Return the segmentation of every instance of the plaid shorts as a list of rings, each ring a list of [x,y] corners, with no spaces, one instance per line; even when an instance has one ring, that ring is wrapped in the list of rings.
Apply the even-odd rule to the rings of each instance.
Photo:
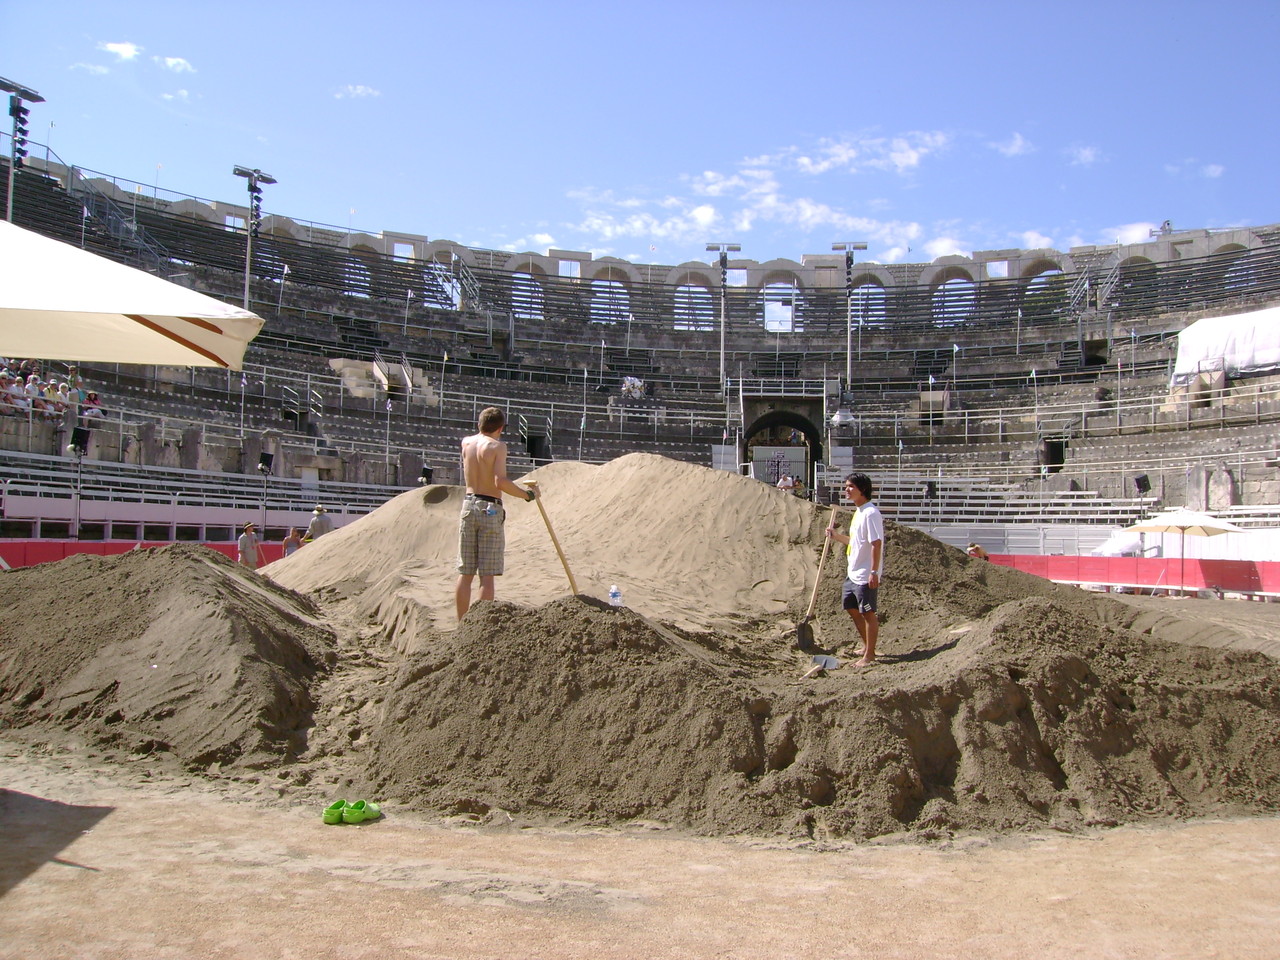
[[[504,529],[505,513],[501,503],[478,499],[470,495],[466,495],[460,517],[457,571],[460,575],[496,576],[504,573],[505,534]]]

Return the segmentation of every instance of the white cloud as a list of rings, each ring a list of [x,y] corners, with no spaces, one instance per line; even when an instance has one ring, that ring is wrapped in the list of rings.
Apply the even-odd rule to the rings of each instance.
[[[1101,159],[1101,152],[1099,148],[1091,146],[1075,146],[1068,148],[1067,153],[1071,166],[1090,166],[1097,162]]]
[[[105,66],[80,62],[72,65],[69,69],[76,70],[82,70],[93,75],[101,75],[109,73],[109,68]]]
[[[832,169],[852,167],[860,154],[858,146],[850,143],[825,140],[820,141],[819,160],[806,156],[798,156],[795,161],[797,169],[802,173],[814,175],[824,173]]]
[[[740,176],[726,176],[714,171],[703,171],[702,173],[690,179],[691,187],[694,193],[702,196],[719,197],[731,191],[745,189],[747,184],[744,178]]]
[[[135,60],[144,48],[129,42],[103,42],[98,44],[97,48],[112,54],[122,61]]]
[[[1014,132],[1008,140],[1000,142],[993,142],[988,145],[1005,156],[1010,157],[1025,155],[1034,151],[1035,147],[1018,132]]]
[[[381,91],[364,85],[354,85],[348,84],[337,91],[334,95],[336,99],[354,99],[372,97],[377,97],[381,95]]]
[[[879,169],[892,170],[900,174],[918,167],[923,159],[930,154],[944,149],[950,141],[949,135],[939,132],[914,132],[903,136],[895,137],[885,141],[874,141],[882,150],[883,156],[876,160],[870,161],[868,165]]]
[[[1202,175],[1207,178],[1214,179],[1221,177],[1225,171],[1225,167],[1219,164],[1208,164],[1202,168]]]
[[[180,89],[173,94],[167,93],[161,94],[161,98],[168,101],[172,101],[176,100],[185,102],[189,100],[189,92],[185,89]]]
[[[1156,224],[1149,222],[1139,222],[1117,226],[1104,231],[1103,236],[1108,239],[1101,240],[1102,243],[1132,244],[1147,241],[1150,237],[1150,231],[1156,228]]]
[[[192,73],[196,72],[194,67],[182,57],[164,57],[154,56],[152,60],[163,68],[176,73]]]
[[[648,239],[665,239],[677,242],[702,241],[721,219],[715,207],[709,204],[701,204],[664,217],[657,217],[645,212],[634,212],[618,215],[608,209],[590,209],[579,223],[573,224],[572,228],[605,242],[624,237]]]
[[[971,252],[962,245],[960,241],[952,237],[942,236],[926,242],[924,249],[931,259],[936,259],[940,257],[954,255],[968,256]]]
[[[1021,245],[1025,249],[1052,248],[1054,244],[1053,239],[1034,230],[1027,230],[1020,234]]]

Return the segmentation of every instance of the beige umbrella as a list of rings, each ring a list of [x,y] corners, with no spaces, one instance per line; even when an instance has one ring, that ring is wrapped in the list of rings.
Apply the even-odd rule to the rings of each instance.
[[[1180,590],[1185,591],[1185,537],[1190,535],[1207,537],[1229,533],[1246,532],[1229,521],[1205,513],[1183,509],[1176,509],[1155,515],[1125,529],[1129,532],[1148,533],[1177,533],[1181,535]]]
[[[80,361],[241,368],[245,348],[265,323],[256,314],[43,235],[0,221],[0,356]]]

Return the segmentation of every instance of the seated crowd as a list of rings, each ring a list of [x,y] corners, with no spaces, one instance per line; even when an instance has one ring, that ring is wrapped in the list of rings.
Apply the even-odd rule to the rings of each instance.
[[[103,416],[102,406],[96,391],[86,389],[74,366],[68,368],[66,374],[45,379],[39,360],[13,360],[0,357],[0,414],[24,417],[38,417],[48,420],[62,420],[69,410],[77,412],[81,421],[87,426]]]

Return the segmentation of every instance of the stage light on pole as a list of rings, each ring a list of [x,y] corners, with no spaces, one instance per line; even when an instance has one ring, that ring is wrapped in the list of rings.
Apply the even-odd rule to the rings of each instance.
[[[234,175],[246,178],[249,195],[249,214],[246,224],[246,257],[243,298],[243,306],[245,310],[250,310],[250,286],[252,266],[252,248],[253,240],[258,234],[262,213],[261,203],[262,191],[260,184],[274,184],[278,181],[273,177],[256,168],[247,168],[237,164],[233,169]]]
[[[706,252],[719,252],[719,263],[721,270],[720,323],[719,362],[719,380],[721,393],[726,394],[726,360],[725,356],[726,342],[728,254],[728,252],[741,252],[741,245],[734,243],[706,243]]]
[[[832,242],[832,251],[844,252],[845,265],[846,315],[846,357],[845,388],[850,389],[852,381],[852,316],[854,251],[868,249],[867,242]],[[860,321],[859,327],[858,355],[861,360],[861,341],[862,325]]]
[[[10,165],[6,196],[6,221],[13,222],[14,190],[17,170],[22,168],[28,154],[29,114],[24,102],[41,103],[45,99],[35,91],[25,86],[0,77],[0,91],[9,93],[9,114],[13,122],[12,128]]]

